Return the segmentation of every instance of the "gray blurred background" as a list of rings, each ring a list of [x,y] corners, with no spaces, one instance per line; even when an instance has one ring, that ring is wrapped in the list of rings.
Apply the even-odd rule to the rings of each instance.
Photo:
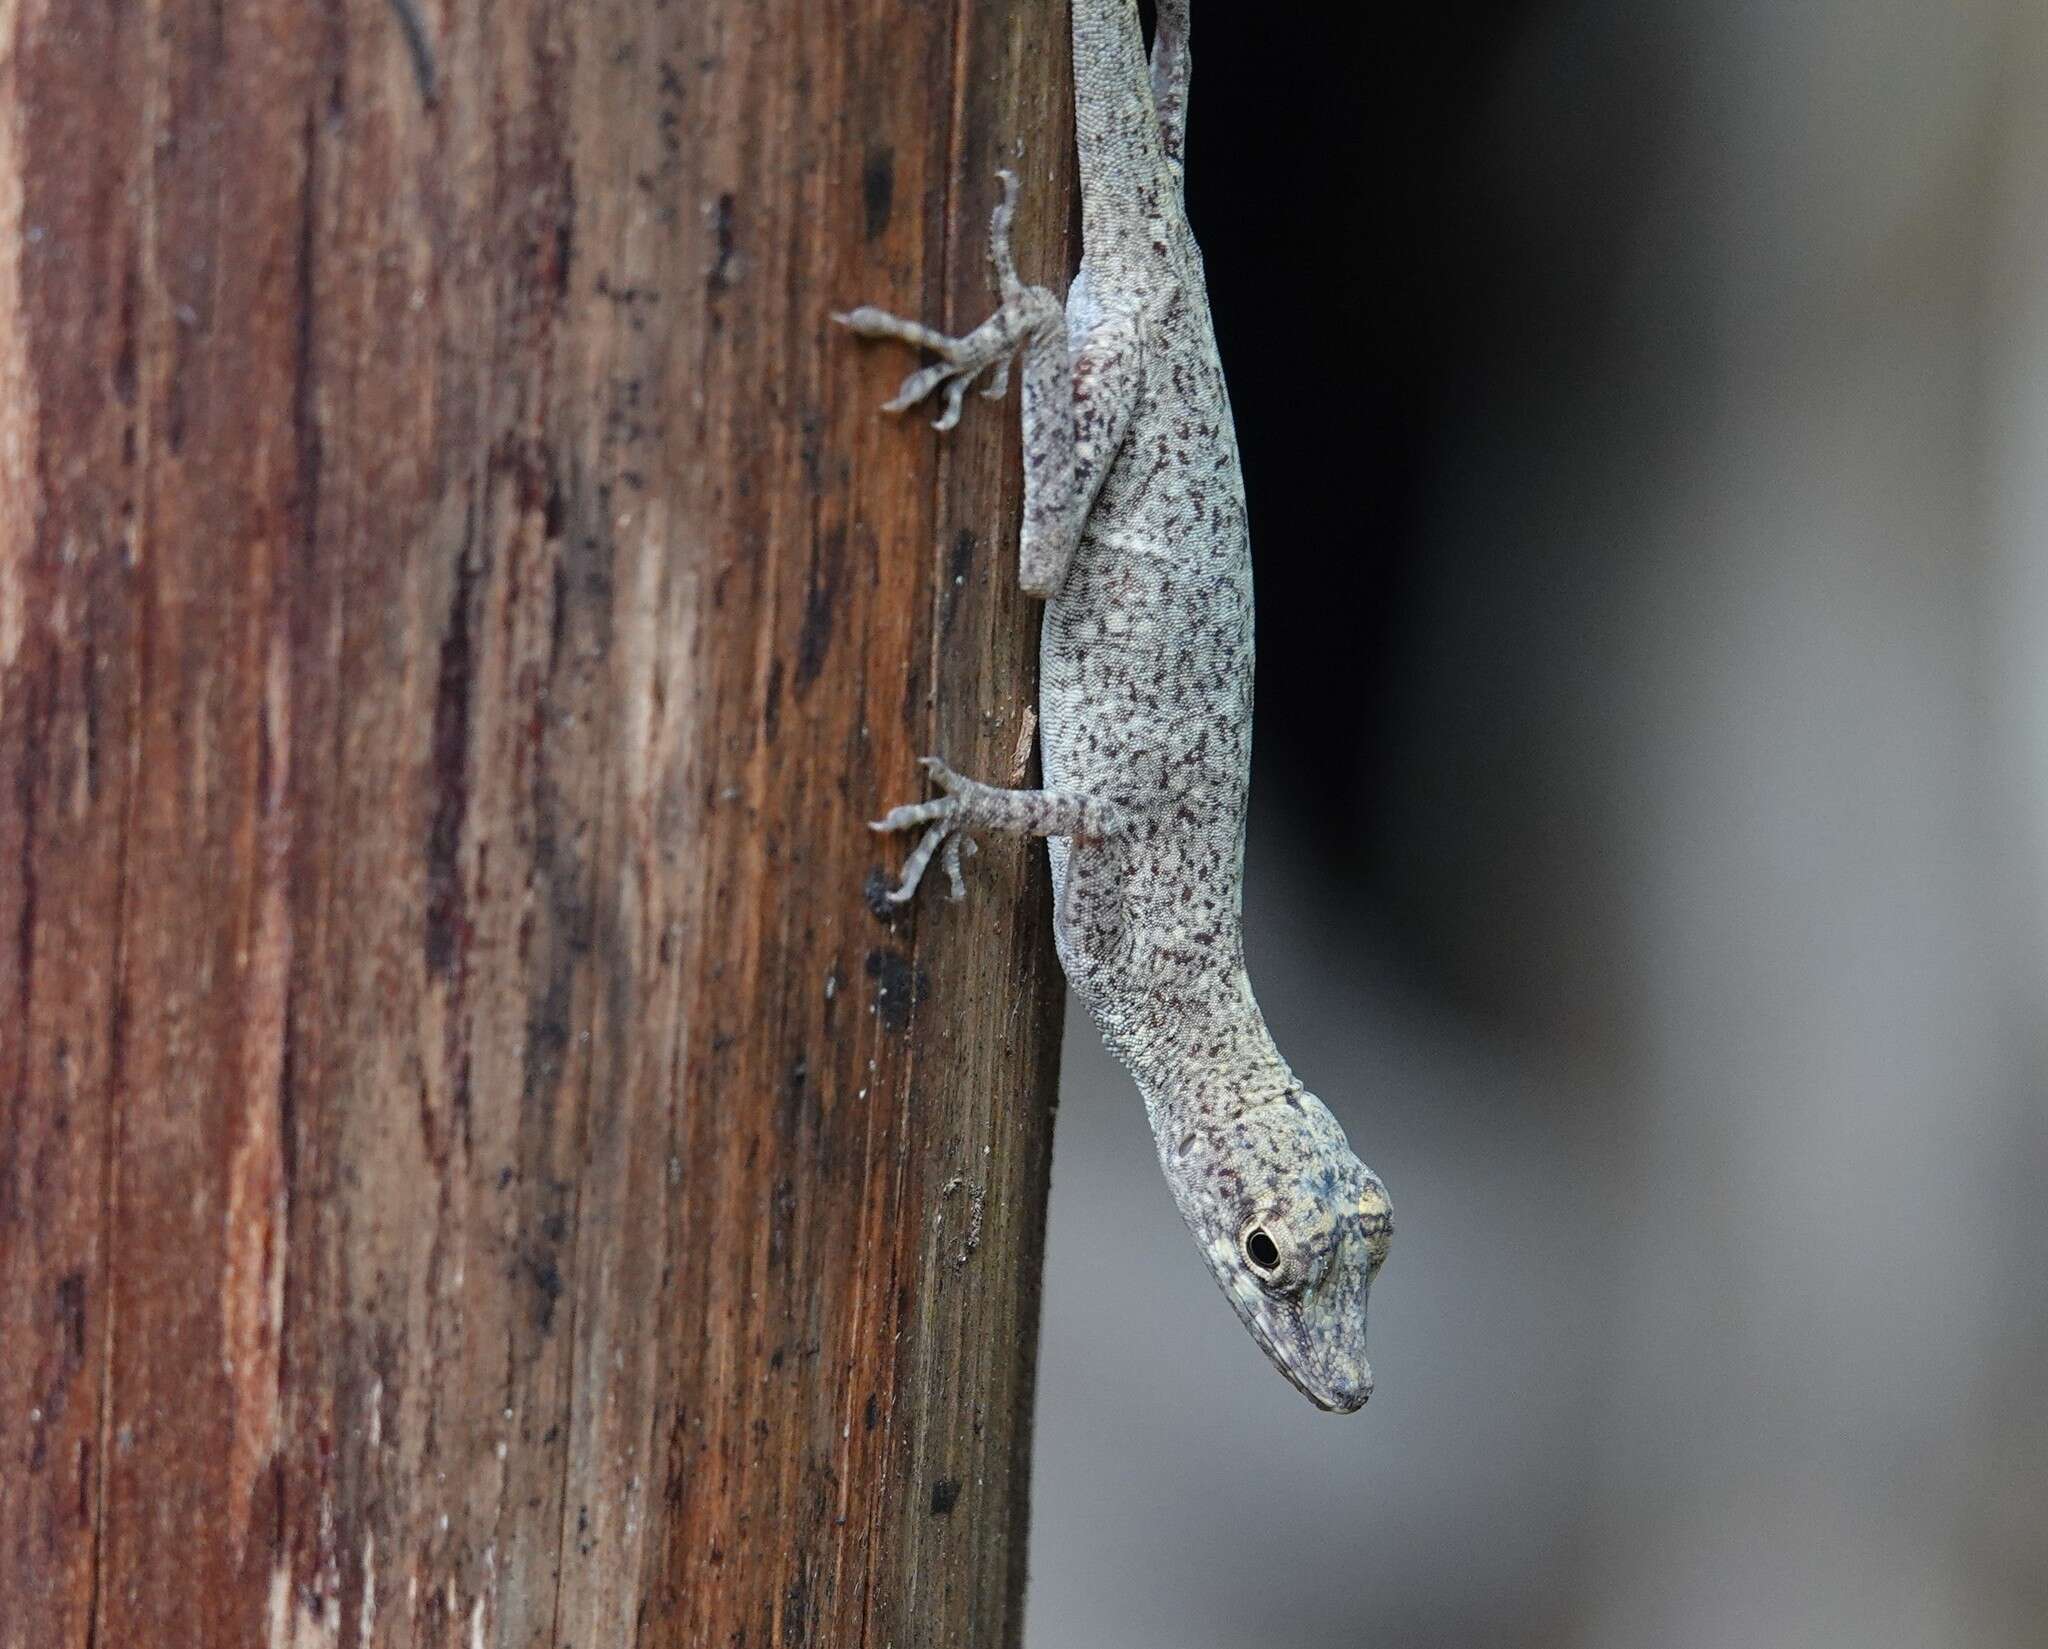
[[[1260,725],[1246,913],[1254,980],[1282,1047],[1392,1190],[1398,1235],[1372,1304],[1377,1396],[1357,1417],[1319,1415],[1267,1367],[1210,1282],[1161,1181],[1135,1090],[1071,1015],[1051,1206],[1027,1637],[1034,1649],[1526,1645],[1642,1649],[2048,1645],[2048,1034],[2048,5],[1457,0],[1418,18],[1199,4],[1189,180],[1246,452],[1261,603]]]

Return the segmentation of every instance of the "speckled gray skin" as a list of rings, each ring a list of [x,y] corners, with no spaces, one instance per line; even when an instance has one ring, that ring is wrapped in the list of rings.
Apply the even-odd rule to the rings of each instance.
[[[894,897],[908,900],[935,855],[959,898],[963,833],[974,826],[1046,835],[1056,893],[1056,945],[1069,979],[1142,1091],[1167,1180],[1224,1293],[1277,1367],[1319,1407],[1350,1412],[1373,1390],[1365,1348],[1367,1295],[1392,1235],[1388,1197],[1320,1100],[1305,1090],[1274,1046],[1244,971],[1240,921],[1253,662],[1252,590],[1245,506],[1234,428],[1208,312],[1201,259],[1184,216],[1180,182],[1188,71],[1188,0],[1161,0],[1149,73],[1134,0],[1072,0],[1085,255],[1066,304],[1018,279],[1009,249],[1011,178],[990,235],[1002,306],[991,320],[959,340],[865,307],[839,319],[861,335],[914,342],[940,358],[908,379],[890,407],[899,411],[944,387],[943,429],[957,418],[964,389],[990,367],[1000,394],[1011,355],[1023,351],[1026,494],[1019,564],[1025,589],[1045,596],[1040,717],[1045,789],[1019,792],[978,784],[928,760],[943,795],[893,810],[876,829],[925,828]]]

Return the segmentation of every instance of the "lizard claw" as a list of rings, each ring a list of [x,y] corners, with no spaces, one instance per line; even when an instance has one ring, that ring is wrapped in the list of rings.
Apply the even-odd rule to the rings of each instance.
[[[956,375],[957,369],[949,363],[943,362],[915,371],[904,379],[896,395],[883,405],[883,410],[893,413],[903,412],[924,399],[949,378]]]
[[[961,868],[963,858],[974,856],[979,851],[974,839],[955,832],[946,837],[942,851],[942,863],[949,880],[948,902],[958,903],[966,898],[966,888]]]
[[[948,821],[942,820],[930,825],[905,863],[899,886],[885,896],[890,904],[902,905],[914,897],[925,870],[934,854],[953,837],[954,828]],[[957,858],[949,852],[946,861],[949,876],[957,878]],[[964,896],[964,882],[960,889]]]
[[[898,806],[868,826],[879,834],[925,826],[924,834],[905,862],[899,886],[885,896],[891,904],[904,904],[913,897],[931,860],[938,855],[949,881],[949,898],[956,902],[966,897],[962,861],[978,852],[975,842],[961,835],[956,817],[960,804],[955,793],[964,782],[941,759],[929,755],[920,762],[945,794],[925,801]]]
[[[965,339],[918,340],[922,347],[935,349],[942,358],[936,363],[911,372],[902,381],[896,394],[882,406],[885,411],[901,414],[943,388],[946,398],[940,415],[932,426],[941,431],[952,429],[959,420],[964,392],[992,365],[999,368],[995,382],[981,393],[992,396],[1008,392],[1009,352],[1017,347],[1016,341],[1001,337],[992,342],[982,336],[983,328]],[[866,336],[904,335],[863,331]]]
[[[946,404],[939,418],[934,420],[933,428],[942,432],[953,428],[959,420],[963,396],[974,374],[958,374],[953,377],[946,387]]]

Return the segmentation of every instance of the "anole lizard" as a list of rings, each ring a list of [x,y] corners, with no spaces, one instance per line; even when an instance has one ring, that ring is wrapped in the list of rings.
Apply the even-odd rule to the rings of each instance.
[[[864,306],[837,318],[858,334],[916,344],[939,359],[908,377],[888,409],[902,410],[943,389],[942,430],[956,422],[965,389],[990,368],[989,395],[1005,391],[1010,359],[1021,351],[1025,495],[1020,550],[1022,587],[1043,598],[1040,710],[1044,789],[996,789],[925,761],[942,795],[892,810],[876,830],[924,830],[892,898],[908,901],[935,855],[959,898],[964,832],[977,827],[1046,836],[1055,892],[1055,944],[1069,980],[1143,1093],[1160,1160],[1183,1217],[1239,1316],[1284,1376],[1323,1409],[1355,1411],[1374,1389],[1365,1347],[1368,1292],[1392,1237],[1389,1198],[1322,1102],[1302,1086],[1276,1048],[1246,978],[1239,922],[1252,708],[1253,608],[1246,512],[1234,426],[1181,187],[1190,0],[1158,0],[1155,45],[1147,65],[1136,0],[1071,0],[1084,251],[1066,303],[1018,278],[1009,239],[1015,180],[1006,172],[990,236],[1001,307],[960,339]]]

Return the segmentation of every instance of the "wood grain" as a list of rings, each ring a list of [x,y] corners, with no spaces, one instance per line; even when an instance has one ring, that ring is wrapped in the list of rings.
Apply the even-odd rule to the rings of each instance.
[[[1028,274],[1058,283],[1069,259],[1071,120],[1062,8],[1044,1],[420,0],[437,74],[429,102],[387,0],[0,4],[0,1647],[111,1644],[893,1645],[1014,1643],[1019,1632],[1038,1280],[1060,1000],[1041,853],[985,840],[969,905],[878,916],[871,896],[900,853],[861,823],[918,792],[917,754],[1005,774],[1033,691],[1036,612],[1015,593],[1016,411],[977,401],[952,437],[875,412],[911,360],[836,335],[827,313],[866,300],[963,327],[986,313],[985,226],[1003,161],[1025,179],[1018,234]]]

